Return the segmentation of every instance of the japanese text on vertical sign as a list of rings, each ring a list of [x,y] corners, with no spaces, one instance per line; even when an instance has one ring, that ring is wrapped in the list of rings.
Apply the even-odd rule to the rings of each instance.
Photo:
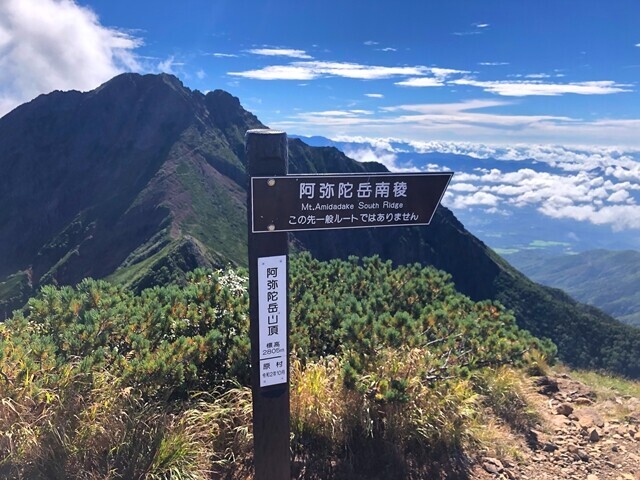
[[[286,255],[268,257],[262,257],[258,259],[258,283],[259,307],[260,383],[261,387],[286,383],[287,379],[287,340],[286,271]]]

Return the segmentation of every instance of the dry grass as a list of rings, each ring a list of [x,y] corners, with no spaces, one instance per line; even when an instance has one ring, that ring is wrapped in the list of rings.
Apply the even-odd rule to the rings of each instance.
[[[494,369],[486,369],[476,374],[476,383],[483,397],[483,403],[492,410],[495,415],[504,422],[513,430],[521,433],[526,432],[540,423],[541,418],[535,407],[528,402],[524,393],[524,379],[521,372],[507,367],[502,367]]]
[[[366,375],[360,376],[354,388],[346,388],[344,380],[345,361],[332,358],[308,364],[304,367],[298,360],[292,363],[292,386],[291,405],[294,454],[298,465],[303,465],[301,478],[423,478],[429,474],[436,474],[439,468],[453,471],[462,469],[464,448],[473,441],[468,426],[475,411],[476,396],[467,380],[449,380],[445,382],[430,382],[424,376],[428,353],[421,349],[379,350]]]
[[[24,384],[11,392],[3,391],[3,400],[0,406],[0,466],[3,478],[66,479],[157,479],[164,478],[201,479],[208,478],[209,458],[205,445],[176,417],[167,412],[166,407],[158,403],[144,401],[129,388],[122,388],[118,379],[104,372],[94,372],[89,379],[86,375],[61,376],[58,393],[37,388],[32,384]]]
[[[490,410],[484,410],[477,418],[470,427],[474,439],[476,443],[470,453],[480,456],[487,456],[502,459],[507,459],[514,462],[521,461],[524,457],[522,452],[523,446],[523,440],[507,425]]]
[[[188,410],[181,415],[179,424],[187,436],[206,448],[211,468],[211,472],[215,478],[236,479],[248,478],[251,474],[252,466],[253,443],[252,420],[252,408],[251,389],[244,387],[238,387],[217,395],[202,394],[202,398],[194,408]]]
[[[604,400],[608,399],[612,400],[619,396],[628,396],[640,398],[640,382],[627,379],[607,373],[601,373],[593,371],[584,371],[578,370],[568,372],[571,377],[591,387],[596,393],[598,398]]]
[[[430,353],[424,349],[380,349],[351,388],[344,385],[346,358],[331,357],[304,365],[294,357],[291,366],[291,410],[293,465],[296,476],[306,479],[351,478],[407,479],[437,477],[447,471],[449,478],[464,477],[467,453],[490,449],[499,457],[516,458],[504,429],[505,424],[520,432],[538,419],[521,396],[521,374],[507,368],[487,370],[468,380],[450,378],[435,380],[424,374],[432,369]],[[39,479],[184,479],[195,480],[213,478],[236,480],[252,477],[252,408],[250,388],[238,388],[193,396],[189,403],[170,404],[146,401],[138,391],[121,385],[120,380],[100,370],[89,375],[71,374],[71,367],[61,370],[54,390],[43,387],[28,374],[18,382],[0,379],[0,459],[0,477]]]

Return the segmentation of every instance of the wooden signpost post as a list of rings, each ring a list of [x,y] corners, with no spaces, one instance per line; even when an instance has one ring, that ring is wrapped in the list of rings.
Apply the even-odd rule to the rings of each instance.
[[[255,479],[260,480],[290,480],[290,435],[288,337],[288,231],[422,225],[429,224],[453,174],[451,173],[375,174],[287,175],[288,155],[286,133],[272,130],[249,130],[246,135],[246,151],[249,182],[247,203],[248,225],[250,317]]]

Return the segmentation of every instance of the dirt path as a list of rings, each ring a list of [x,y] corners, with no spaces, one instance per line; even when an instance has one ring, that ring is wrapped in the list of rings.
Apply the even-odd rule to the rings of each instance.
[[[601,401],[592,390],[583,384],[573,380],[565,374],[536,378],[526,393],[528,401],[535,405],[543,418],[539,429],[533,429],[522,435],[510,435],[513,446],[518,453],[513,460],[499,460],[493,457],[482,457],[474,469],[471,477],[483,480],[495,479],[568,480],[640,480],[640,399],[629,397],[619,397]]]

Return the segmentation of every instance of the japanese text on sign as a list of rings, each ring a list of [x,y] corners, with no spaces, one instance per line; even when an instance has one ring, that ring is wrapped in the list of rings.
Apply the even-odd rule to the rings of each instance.
[[[286,281],[287,277],[286,266],[286,255],[263,257],[258,258],[259,333],[260,387],[287,383],[287,326]]]
[[[366,198],[399,198],[407,196],[407,183],[402,181],[390,182],[380,181],[375,183],[369,182],[350,182],[300,183],[299,190],[299,200],[328,199],[353,199],[355,190],[355,198],[365,199]],[[317,198],[316,195],[316,184],[318,187]]]
[[[289,231],[412,225],[425,225],[429,224],[452,176],[452,172],[430,173],[390,174],[381,173],[332,175],[306,175],[278,177],[253,177],[251,183],[252,215],[252,231],[256,233]]]

